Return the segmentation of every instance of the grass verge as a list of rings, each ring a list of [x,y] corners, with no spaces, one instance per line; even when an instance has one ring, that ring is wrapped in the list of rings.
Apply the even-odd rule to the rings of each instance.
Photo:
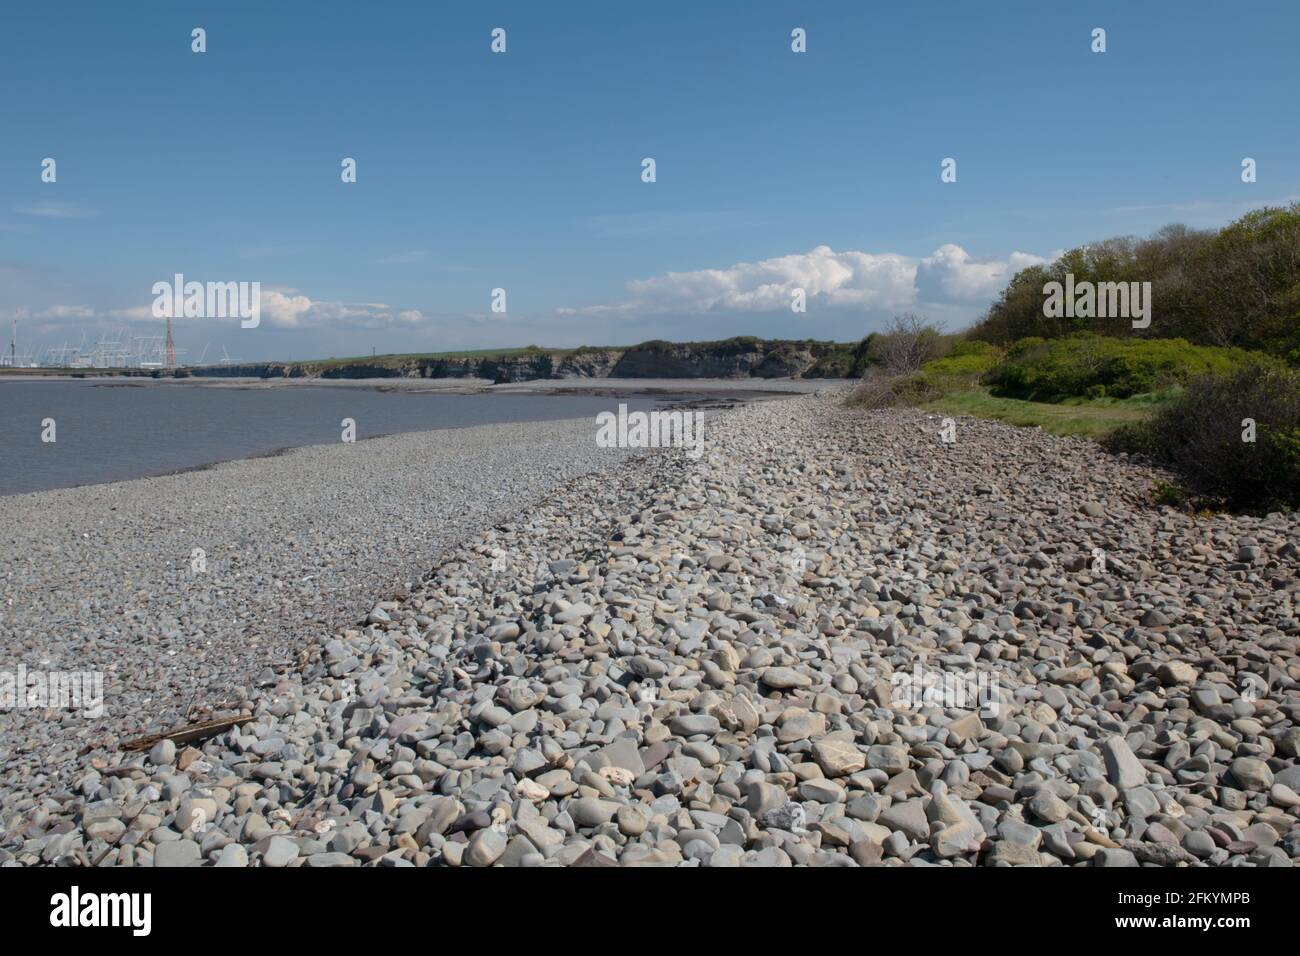
[[[1173,398],[1171,394],[1141,395],[1126,399],[1109,399],[1095,400],[1073,399],[1058,403],[1044,403],[992,396],[986,388],[976,387],[946,393],[920,403],[918,407],[931,412],[955,416],[962,415],[1002,421],[1017,426],[1041,426],[1044,430],[1057,435],[1077,435],[1096,439],[1105,436],[1120,426],[1146,420]]]

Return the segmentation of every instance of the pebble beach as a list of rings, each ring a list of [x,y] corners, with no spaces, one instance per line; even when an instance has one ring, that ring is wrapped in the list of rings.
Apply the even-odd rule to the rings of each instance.
[[[198,714],[224,711],[295,663],[312,634],[365,615],[379,596],[399,593],[419,580],[444,550],[542,498],[570,479],[607,467],[626,452],[595,447],[593,423],[580,419],[438,430],[293,449],[272,456],[227,462],[174,475],[0,497],[0,624],[6,669],[25,662],[29,670],[104,672],[104,717],[90,722],[78,714],[19,709],[0,714],[0,750],[5,778],[22,780],[64,767],[78,749],[172,726]]]
[[[33,666],[106,670],[104,718],[26,710],[0,715],[0,865],[309,866],[1291,866],[1300,854],[1300,517],[1188,515],[1151,503],[1158,472],[1081,440],[963,418],[947,444],[937,417],[912,410],[859,412],[831,391],[709,413],[704,456],[596,448],[590,421],[471,428],[313,448],[162,478],[0,499],[4,652]],[[248,718],[208,740],[121,751],[121,738],[216,713]],[[205,547],[207,572],[191,570],[194,546]]]

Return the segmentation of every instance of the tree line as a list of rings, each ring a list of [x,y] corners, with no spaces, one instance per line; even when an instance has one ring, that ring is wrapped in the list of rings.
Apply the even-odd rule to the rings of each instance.
[[[1149,338],[1182,338],[1197,344],[1236,347],[1265,352],[1300,366],[1300,202],[1285,208],[1273,207],[1252,211],[1220,230],[1196,230],[1180,224],[1166,226],[1147,238],[1115,237],[1069,250],[1052,264],[1027,268],[1017,273],[978,323],[969,330],[968,337],[1000,345],[1028,337],[1057,338],[1082,332]],[[1063,284],[1068,273],[1078,282],[1151,282],[1152,320],[1147,328],[1135,329],[1125,319],[1107,318],[1051,317],[1044,314],[1045,284],[1056,281]]]

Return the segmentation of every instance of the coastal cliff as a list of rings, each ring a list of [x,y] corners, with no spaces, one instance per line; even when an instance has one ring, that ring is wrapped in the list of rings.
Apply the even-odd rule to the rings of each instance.
[[[854,345],[806,340],[767,340],[743,337],[714,342],[682,343],[652,341],[625,348],[542,349],[537,347],[489,352],[383,356],[343,360],[249,363],[181,369],[175,375],[205,377],[358,379],[385,378],[471,378],[503,383],[553,379],[658,378],[709,378],[846,377],[855,374],[854,358],[858,349]]]

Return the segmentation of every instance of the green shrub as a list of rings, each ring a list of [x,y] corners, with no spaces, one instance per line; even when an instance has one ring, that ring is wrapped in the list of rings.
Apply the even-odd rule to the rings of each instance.
[[[1042,337],[1032,336],[1019,339],[1009,344],[1006,348],[1006,353],[1008,358],[1018,358],[1033,350],[1045,345],[1048,340]]]
[[[1008,348],[1006,360],[991,370],[984,379],[995,395],[1044,402],[1058,402],[1068,397],[1119,398],[1160,391],[1207,374],[1225,374],[1261,356],[1238,349],[1194,345],[1182,339],[1121,339],[1084,335],[1051,340],[1032,339],[1017,341]]]
[[[1156,483],[1154,495],[1156,501],[1181,510],[1187,506],[1191,496],[1188,490],[1176,484],[1161,481]]]
[[[1001,358],[1000,351],[988,343],[977,341],[963,341],[956,344],[947,356],[929,361],[923,365],[918,377],[930,391],[948,391],[971,388],[977,384],[984,375],[997,366]]]
[[[959,358],[972,356],[994,358],[998,357],[1000,353],[998,349],[989,343],[977,340],[963,340],[954,343],[948,356],[950,358]]]
[[[1251,362],[1226,374],[1204,376],[1189,383],[1184,393],[1149,420],[1117,430],[1105,442],[1111,450],[1142,454],[1162,462],[1177,472],[1190,492],[1238,510],[1260,511],[1283,507],[1300,507],[1300,372],[1271,362]],[[1255,423],[1254,442],[1247,441],[1247,418]]]

